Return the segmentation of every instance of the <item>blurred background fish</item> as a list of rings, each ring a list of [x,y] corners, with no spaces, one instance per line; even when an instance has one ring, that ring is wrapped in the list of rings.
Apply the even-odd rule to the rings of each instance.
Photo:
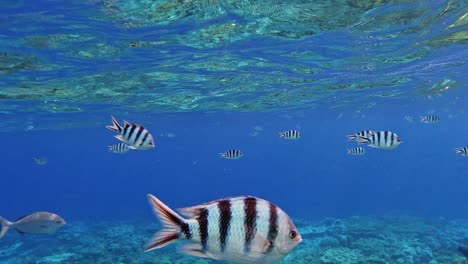
[[[48,163],[48,159],[46,157],[42,156],[37,156],[39,157],[33,157],[34,162],[39,165],[46,165]]]
[[[115,153],[119,154],[123,154],[127,153],[130,149],[128,145],[122,142],[121,143],[113,144],[115,145],[108,146],[109,151]]]
[[[220,156],[226,159],[238,159],[242,157],[244,155],[240,150],[236,149],[232,149],[227,151],[223,153],[218,154],[220,155]]]
[[[366,151],[364,148],[360,147],[354,147],[356,148],[347,149],[347,154],[352,155],[364,155]]]
[[[421,117],[420,120],[423,124],[424,123],[430,124],[431,123],[436,123],[440,122],[440,117],[439,117],[435,115],[427,115],[429,116]]]
[[[466,146],[464,147],[456,148],[455,150],[456,154],[464,156],[468,156],[468,146]]]
[[[280,137],[282,138],[294,140],[299,139],[302,137],[301,133],[297,130],[289,130],[287,131],[279,132]]]

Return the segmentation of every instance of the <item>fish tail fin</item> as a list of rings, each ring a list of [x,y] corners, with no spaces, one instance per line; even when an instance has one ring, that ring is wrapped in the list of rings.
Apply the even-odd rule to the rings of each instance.
[[[112,127],[111,125],[107,125],[106,128],[113,131],[117,132],[121,132],[122,128],[116,119],[112,116],[111,116],[113,124],[112,123]]]
[[[285,136],[286,135],[282,132],[278,132],[280,137],[280,138],[284,138]]]
[[[1,238],[5,235],[10,228],[12,223],[7,220],[4,218],[0,216],[0,222],[1,226],[0,237]]]
[[[347,149],[347,154],[351,154],[352,150],[351,149]]]
[[[349,135],[345,136],[347,137],[349,141],[352,141],[357,139],[357,137],[354,133],[353,135]]]
[[[183,238],[181,231],[183,229],[189,229],[185,219],[178,214],[154,196],[148,193],[148,198],[153,210],[164,226],[162,230],[157,233],[146,243],[145,248],[145,252],[164,247],[171,243]]]
[[[463,153],[463,149],[461,148],[455,148],[455,153],[458,154],[462,154]]]

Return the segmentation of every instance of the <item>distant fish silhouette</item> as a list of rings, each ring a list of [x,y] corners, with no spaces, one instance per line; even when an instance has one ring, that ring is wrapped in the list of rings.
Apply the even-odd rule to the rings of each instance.
[[[4,236],[6,232],[10,229],[16,229],[19,233],[28,234],[47,234],[52,233],[66,224],[65,220],[59,216],[53,213],[47,212],[36,212],[29,215],[24,216],[18,219],[14,222],[11,222],[0,216],[0,221],[1,227],[0,238]]]
[[[468,259],[468,247],[460,245],[458,247],[458,251],[462,254],[463,254],[464,257]]]
[[[33,159],[36,164],[41,165],[46,165],[48,163],[48,159],[45,157],[34,157]]]

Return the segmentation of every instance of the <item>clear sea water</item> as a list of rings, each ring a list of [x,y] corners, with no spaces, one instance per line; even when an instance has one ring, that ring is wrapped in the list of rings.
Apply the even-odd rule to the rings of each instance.
[[[454,148],[468,146],[467,86],[468,2],[463,0],[437,1],[362,1],[352,0],[314,1],[238,1],[224,0],[176,1],[134,0],[36,1],[0,0],[0,133],[2,140],[0,168],[2,181],[0,215],[11,221],[35,211],[50,211],[65,217],[67,225],[51,235],[19,235],[12,229],[0,241],[0,263],[223,263],[184,256],[179,250],[181,243],[160,250],[143,253],[144,243],[161,227],[147,202],[146,194],[152,193],[173,208],[187,207],[229,196],[254,195],[276,203],[296,221],[305,239],[282,263],[466,263],[456,246],[468,243],[468,157],[456,155]],[[108,152],[107,146],[120,142],[104,126],[111,124],[111,114],[118,119],[144,124],[155,137],[156,149],[119,154]],[[358,145],[345,136],[365,129],[394,131],[403,139],[402,145],[393,151],[366,147],[364,156],[350,156],[345,151]],[[218,154],[232,148],[239,148],[245,155],[239,160],[223,160]],[[296,141],[282,140],[277,132],[298,129],[304,136]],[[418,118],[428,115],[440,116],[441,122],[434,124],[421,123]],[[32,159],[38,156],[47,157],[48,164],[38,165]],[[318,232],[332,223],[345,229]]]

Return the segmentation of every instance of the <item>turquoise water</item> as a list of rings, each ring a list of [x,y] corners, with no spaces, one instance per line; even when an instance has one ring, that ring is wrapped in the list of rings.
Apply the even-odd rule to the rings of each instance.
[[[304,239],[281,263],[466,263],[466,258],[456,249],[460,245],[468,246],[467,157],[456,154],[454,149],[468,146],[467,106],[468,1],[229,1],[123,1],[17,1],[3,0],[0,6],[0,133],[3,139],[0,167],[2,180],[0,215],[11,221],[35,211],[51,211],[63,217],[68,223],[55,233],[46,235],[19,234],[11,229],[0,241],[0,263],[223,263],[218,261],[185,256],[181,251],[182,243],[144,253],[144,244],[162,227],[147,202],[146,194],[153,193],[173,209],[191,206],[230,196],[245,195],[258,196],[278,205],[293,219]],[[107,147],[119,142],[105,126],[111,124],[111,114],[120,122],[126,120],[144,125],[154,137],[156,149],[118,154],[109,152]],[[346,150],[359,145],[347,140],[346,136],[366,129],[394,131],[404,141],[397,149],[385,150],[362,145],[367,152],[361,156],[347,155]],[[221,159],[218,153],[239,148],[245,155],[237,160]],[[297,129],[303,136],[298,140],[284,140],[277,132]],[[420,116],[438,116],[441,122],[428,124],[420,122]],[[39,165],[33,157],[42,157],[47,160]]]

